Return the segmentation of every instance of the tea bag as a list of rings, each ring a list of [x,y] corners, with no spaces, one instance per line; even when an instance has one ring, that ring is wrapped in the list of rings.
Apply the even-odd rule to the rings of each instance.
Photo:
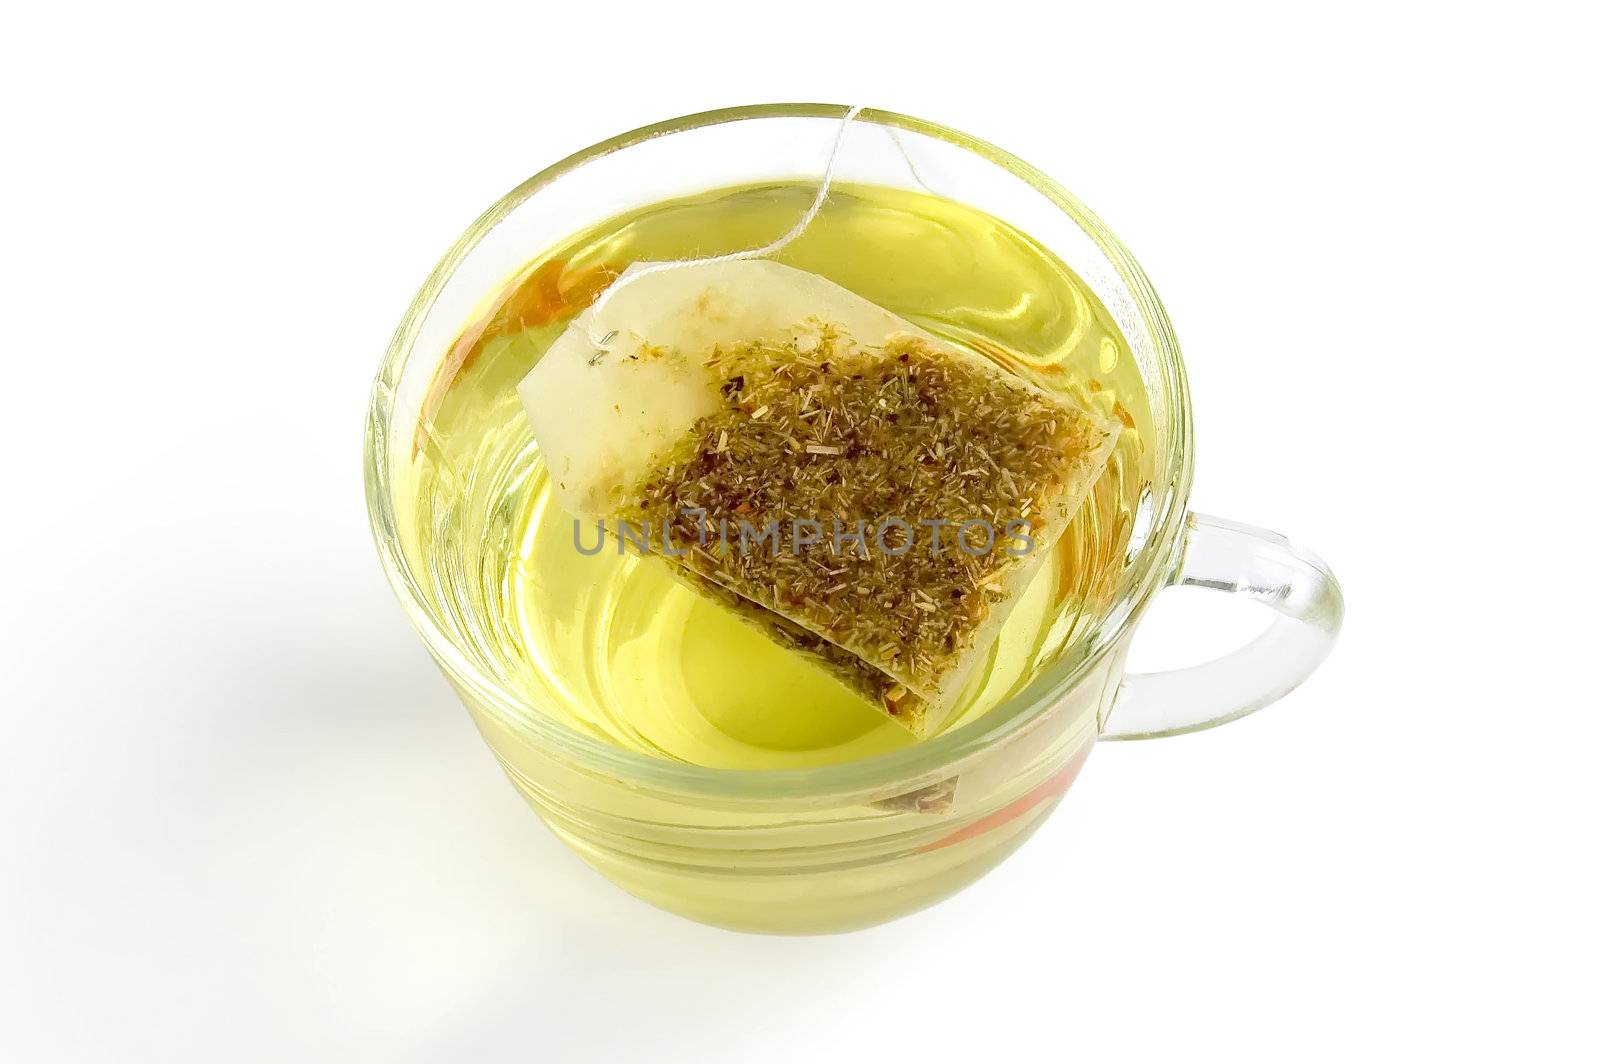
[[[818,275],[766,260],[635,264],[605,298],[576,319],[518,387],[561,503],[574,514],[607,521],[673,564],[690,583],[718,598],[780,642],[810,656],[918,734],[937,730],[1039,564],[1045,559],[1109,458],[1118,426],[914,325]]]

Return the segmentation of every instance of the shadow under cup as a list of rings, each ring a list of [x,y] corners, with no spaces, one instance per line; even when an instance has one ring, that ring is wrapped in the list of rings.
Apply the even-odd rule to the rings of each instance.
[[[846,930],[893,919],[953,893],[994,867],[1037,827],[1072,780],[1097,738],[1143,737],[1192,730],[1242,715],[1286,693],[1327,654],[1342,611],[1337,585],[1320,562],[1269,533],[1186,514],[1192,462],[1188,396],[1177,345],[1161,305],[1137,264],[1096,218],[1048,177],[996,148],[932,123],[869,109],[856,120],[835,172],[839,181],[930,191],[995,216],[1040,241],[1094,291],[1122,333],[1147,389],[1153,476],[1140,505],[1119,589],[1098,624],[1010,700],[966,725],[894,753],[820,768],[753,771],[703,768],[626,751],[572,730],[502,687],[451,634],[395,515],[425,397],[441,358],[481,300],[517,269],[572,233],[638,207],[719,187],[817,176],[845,109],[826,105],[772,105],[712,112],[633,131],[582,152],[531,178],[492,207],[460,239],[426,281],[395,334],[374,388],[365,447],[369,512],[383,565],[408,615],[511,779],[549,826],[587,862],[636,896],[696,920],[738,929],[792,933]],[[1177,582],[1253,596],[1279,612],[1273,626],[1252,644],[1218,661],[1172,673],[1125,678],[1122,668],[1135,625],[1157,590]]]

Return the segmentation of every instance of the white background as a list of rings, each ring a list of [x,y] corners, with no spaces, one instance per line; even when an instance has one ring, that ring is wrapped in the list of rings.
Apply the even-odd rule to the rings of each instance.
[[[1547,5],[1383,4],[1140,7],[1097,5],[428,5],[424,14],[293,5],[61,5],[7,14],[0,52],[4,106],[0,582],[0,1057],[9,1061],[996,1060],[1596,1059],[1596,929],[1595,244],[1593,29]],[[437,257],[482,208],[534,171],[613,132],[711,106],[792,99],[866,103],[932,118],[1009,147],[1071,187],[1130,245],[1160,289],[1188,354],[1198,429],[1197,509],[1285,530],[1333,563],[1350,603],[1342,644],[1313,681],[1261,716],[1189,738],[1101,747],[1064,805],[1024,850],[984,881],[931,911],[855,936],[780,941],[704,929],[635,903],[569,856],[515,796],[404,622],[372,556],[361,495],[358,449],[368,383],[394,324]],[[1174,664],[1228,648],[1256,624],[1201,595],[1170,594],[1142,634],[1136,665]]]

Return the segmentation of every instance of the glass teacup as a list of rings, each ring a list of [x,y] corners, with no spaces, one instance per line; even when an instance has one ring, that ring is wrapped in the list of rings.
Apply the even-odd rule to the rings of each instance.
[[[1332,645],[1343,613],[1339,586],[1322,563],[1275,534],[1187,512],[1192,460],[1189,400],[1177,343],[1155,292],[1131,256],[1091,213],[1042,173],[990,145],[920,119],[869,110],[855,120],[877,133],[840,160],[839,179],[890,187],[917,185],[985,211],[1039,240],[1095,292],[1127,342],[1149,396],[1152,475],[1135,513],[1119,584],[1095,626],[1005,703],[962,726],[897,752],[816,768],[751,771],[705,768],[634,753],[565,727],[483,669],[417,568],[398,499],[434,371],[469,314],[504,277],[567,234],[629,209],[712,188],[813,174],[844,109],[818,105],[769,105],[690,116],[623,135],[579,153],[528,180],[485,213],[451,249],[420,291],[397,331],[374,388],[366,445],[367,501],[381,558],[405,610],[512,780],[547,824],[587,862],[636,896],[691,918],[738,929],[797,933],[854,929],[912,912],[971,883],[1013,851],[1053,809],[1097,739],[1147,738],[1201,729],[1243,716],[1286,694],[1318,665]],[[1254,598],[1278,612],[1269,630],[1245,647],[1211,663],[1171,672],[1127,676],[1123,668],[1133,631],[1158,590],[1179,583]]]

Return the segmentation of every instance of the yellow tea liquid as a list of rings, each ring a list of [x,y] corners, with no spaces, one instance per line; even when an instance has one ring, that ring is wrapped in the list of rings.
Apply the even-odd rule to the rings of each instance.
[[[664,562],[608,549],[589,557],[574,548],[573,521],[552,500],[548,475],[514,387],[580,309],[630,262],[706,256],[763,245],[788,229],[811,204],[815,184],[787,183],[726,189],[652,205],[581,232],[526,266],[488,298],[442,361],[416,436],[415,461],[399,498],[412,500],[410,542],[459,644],[538,710],[604,741],[639,752],[699,765],[743,769],[792,768],[846,761],[898,749],[915,741],[904,729],[830,676],[674,579]],[[1013,613],[946,727],[959,727],[996,705],[1089,628],[1117,591],[1135,511],[1148,477],[1146,393],[1129,351],[1104,308],[1072,272],[1029,237],[982,213],[931,195],[871,186],[839,185],[811,227],[775,259],[819,274],[953,342],[962,344],[1048,388],[1068,393],[1123,423],[1123,434],[1108,468]]]

